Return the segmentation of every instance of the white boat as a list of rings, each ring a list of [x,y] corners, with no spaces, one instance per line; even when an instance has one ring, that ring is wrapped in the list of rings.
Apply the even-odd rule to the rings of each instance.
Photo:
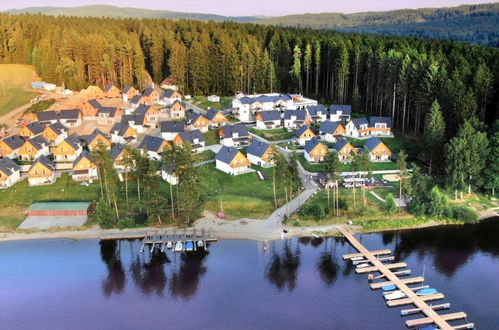
[[[386,301],[400,299],[406,297],[406,294],[401,291],[395,291],[384,295],[384,297]]]
[[[203,247],[204,245],[203,241],[202,240],[198,240],[200,241],[197,241],[197,247]]]
[[[353,261],[357,261],[364,260],[364,258],[362,257],[354,257],[349,260]]]
[[[356,264],[356,268],[363,268],[368,267],[371,265],[368,263],[362,263],[357,265]]]
[[[183,245],[181,241],[177,241],[179,242],[176,242],[174,249],[175,252],[181,252],[183,249]]]
[[[166,243],[166,248],[169,249],[171,249],[173,246],[173,242],[169,241]]]

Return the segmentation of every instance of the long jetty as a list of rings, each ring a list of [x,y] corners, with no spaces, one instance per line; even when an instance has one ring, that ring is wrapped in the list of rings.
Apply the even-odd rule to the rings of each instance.
[[[408,284],[422,283],[425,279],[422,277],[400,279],[396,273],[400,275],[407,274],[407,271],[402,270],[394,273],[391,269],[400,269],[408,266],[404,263],[400,263],[386,264],[381,261],[392,261],[392,258],[384,257],[379,257],[391,254],[391,250],[386,250],[370,251],[366,248],[347,230],[341,226],[336,227],[349,242],[359,253],[344,254],[342,259],[349,260],[353,258],[356,264],[363,261],[372,265],[359,268],[355,268],[357,273],[363,273],[378,272],[382,274],[373,278],[378,279],[383,278],[387,281],[370,284],[371,289],[378,289],[388,285],[395,285],[399,290],[405,294],[405,298],[391,300],[387,301],[387,306],[391,307],[407,305],[413,304],[417,308],[402,310],[401,315],[407,315],[421,313],[425,315],[425,318],[412,319],[405,322],[407,327],[418,327],[430,324],[435,324],[440,329],[448,330],[453,329],[470,329],[474,328],[474,323],[469,323],[456,326],[452,326],[447,322],[452,320],[466,319],[467,315],[463,312],[444,314],[439,314],[435,311],[437,310],[450,308],[450,303],[446,303],[437,305],[430,305],[426,302],[445,298],[442,293],[437,293],[424,296],[420,296],[415,293],[416,289],[425,288],[428,286],[423,286],[416,288],[409,287]]]

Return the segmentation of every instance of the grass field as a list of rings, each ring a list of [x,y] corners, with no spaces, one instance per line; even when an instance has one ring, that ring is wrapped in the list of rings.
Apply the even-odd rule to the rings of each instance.
[[[219,144],[219,137],[218,132],[219,134],[219,129],[217,128],[215,129],[210,129],[208,132],[204,133],[203,134],[206,140],[205,143],[206,146],[212,145]]]
[[[31,90],[30,83],[33,79],[34,75],[33,68],[27,65],[13,64],[0,64],[0,115],[6,114],[14,109],[27,103],[35,96],[35,93]]]
[[[300,162],[307,171],[312,172],[324,172],[325,168],[324,163],[315,164],[311,164],[307,161],[303,155],[298,156]],[[394,162],[370,162],[370,171],[387,170],[395,170],[398,168]],[[346,172],[351,171],[350,163],[342,163],[341,170],[342,172]]]
[[[379,138],[392,152],[398,154],[402,150],[403,150],[412,157],[416,157],[421,150],[420,144],[416,138],[410,137],[399,132],[394,131],[394,138],[383,137]],[[355,147],[362,147],[367,141],[367,139],[358,139],[347,137],[347,140]]]
[[[229,106],[232,100],[232,98],[228,97],[220,97],[220,102],[212,102],[208,101],[206,97],[202,96],[196,96],[192,98],[192,102],[199,107],[206,110],[209,108],[211,108],[219,110],[227,109]]]
[[[248,130],[253,133],[269,141],[276,141],[289,139],[295,134],[292,132],[288,132],[286,129],[282,128],[272,129],[266,130],[262,130],[254,128],[249,128]]]

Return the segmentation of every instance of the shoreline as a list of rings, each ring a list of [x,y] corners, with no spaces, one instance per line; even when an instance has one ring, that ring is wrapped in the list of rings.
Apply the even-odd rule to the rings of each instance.
[[[135,234],[140,235],[144,234],[149,230],[151,231],[161,229],[156,227],[149,227],[119,230],[121,229],[100,229],[97,225],[88,229],[76,230],[65,230],[50,232],[41,231],[26,233],[22,232],[0,233],[0,242],[32,240],[51,239],[70,239],[74,240],[99,239],[105,235]],[[212,226],[211,230],[216,237],[220,239],[241,239],[263,241],[277,240],[281,239],[281,229],[264,232],[260,230],[252,230],[246,225],[241,224],[238,220],[234,220],[230,230],[218,230]],[[296,237],[303,237],[310,236],[317,233],[321,236],[325,233],[329,236],[337,237],[341,236],[336,228],[339,224],[333,224],[329,225],[305,227],[295,227],[281,226],[289,232],[284,235],[285,239]],[[353,225],[345,225],[354,235],[363,234],[378,233],[392,231],[417,229],[437,226],[456,225],[460,225],[457,223],[448,223],[430,222],[425,224],[398,228],[391,228],[369,231],[362,230],[362,227]],[[479,221],[499,216],[499,213],[493,210],[486,210],[480,213]],[[201,229],[202,224],[191,227]]]

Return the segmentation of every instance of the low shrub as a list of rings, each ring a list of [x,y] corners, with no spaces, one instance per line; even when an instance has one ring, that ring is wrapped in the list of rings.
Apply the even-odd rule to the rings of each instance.
[[[135,219],[131,217],[126,217],[124,218],[123,218],[118,221],[118,225],[119,229],[131,228],[135,227]]]
[[[472,209],[466,206],[462,205],[456,205],[452,207],[452,218],[457,220],[460,221],[468,223],[474,223],[478,221],[479,217],[477,213]]]

